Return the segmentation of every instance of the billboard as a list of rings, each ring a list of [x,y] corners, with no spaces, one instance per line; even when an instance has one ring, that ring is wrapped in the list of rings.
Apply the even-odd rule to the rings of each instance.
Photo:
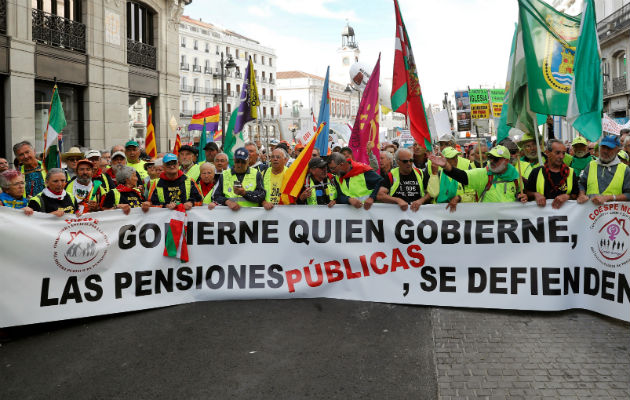
[[[464,131],[471,131],[471,107],[469,95],[468,91],[455,91],[454,93],[455,97],[457,126],[457,130],[461,132]]]

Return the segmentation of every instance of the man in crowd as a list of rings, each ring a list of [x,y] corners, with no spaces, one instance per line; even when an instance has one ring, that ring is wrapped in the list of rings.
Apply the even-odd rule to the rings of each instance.
[[[118,152],[113,153],[111,159],[111,167],[104,172],[113,180],[114,186],[118,184],[115,179],[117,170],[119,167],[127,165],[127,159],[125,153],[121,151],[116,151]],[[136,173],[138,178],[138,185],[142,185],[142,179],[140,175],[136,169]]]
[[[438,144],[440,152],[441,151],[445,148],[447,147],[451,147],[455,148],[456,144],[454,136],[451,134],[447,134],[442,136],[438,139]]]
[[[124,151],[126,158],[126,165],[134,168],[138,173],[141,179],[140,182],[148,175],[144,167],[145,161],[140,160],[141,150],[137,141],[133,140],[130,140],[125,144]]]
[[[105,174],[101,166],[101,153],[97,150],[91,150],[86,153],[85,158],[94,164],[94,169],[92,179],[94,182],[101,181],[101,187],[107,192],[115,187],[113,179],[109,175]]]
[[[244,146],[235,150],[234,155],[234,168],[229,168],[224,170],[218,182],[214,191],[213,199],[216,204],[228,206],[231,210],[236,211],[243,207],[258,207],[265,199],[265,191],[261,173],[257,169],[249,167],[248,162],[250,154]]]
[[[487,161],[487,157],[488,147],[486,143],[475,143],[472,147],[470,154],[470,160],[472,163],[474,168],[485,168]]]
[[[434,199],[436,203],[447,203],[446,208],[451,212],[455,212],[458,204],[462,202],[467,203],[476,202],[476,192],[472,189],[464,186],[453,178],[444,173],[442,169],[432,165],[431,171],[426,171],[431,174],[427,187],[427,193]],[[442,149],[442,155],[451,166],[457,168],[459,156],[459,152],[450,146]]]
[[[221,152],[216,155],[214,161],[215,166],[216,170],[215,177],[215,184],[217,183],[223,171],[227,169],[229,164],[229,160],[227,154]]]
[[[387,151],[380,151],[380,174],[383,179],[385,179],[393,168],[394,166],[394,155]],[[374,166],[370,166],[374,169]]]
[[[1,173],[9,169],[9,164],[7,159],[5,158],[0,157],[0,173]]]
[[[286,163],[289,157],[287,153],[281,148],[275,148],[271,154],[271,167],[266,169],[263,173],[263,183],[266,194],[265,199],[262,203],[263,207],[267,210],[271,210],[274,206],[274,205],[281,204],[281,191],[280,193],[285,172],[287,170]]]
[[[630,135],[628,134],[624,136],[621,142],[623,146],[623,150],[627,153],[630,154]]]
[[[185,174],[194,181],[198,179],[200,171],[199,166],[196,161],[198,154],[198,149],[192,146],[188,145],[184,145],[179,148],[178,160],[181,170]]]
[[[471,189],[475,190],[479,202],[512,202],[526,195],[520,192],[519,185],[519,175],[515,168],[509,163],[510,155],[509,151],[505,146],[498,145],[491,150],[488,154],[488,166],[485,168],[478,168],[466,171],[452,166],[448,163],[444,157],[438,157],[434,155],[428,156],[435,165],[443,168],[444,173],[453,178],[463,185],[469,185]]]
[[[91,161],[84,159],[77,162],[76,175],[67,184],[65,190],[74,197],[79,215],[89,212],[99,211],[101,202],[107,192],[102,186],[102,181],[93,182],[92,177],[94,165]]]
[[[68,181],[76,176],[76,170],[78,161],[84,158],[84,153],[77,147],[71,147],[68,152],[61,154],[61,161],[65,163],[66,165],[65,169],[67,182]]]
[[[536,139],[533,134],[525,133],[521,138],[518,144],[522,151],[522,161],[525,161],[529,163],[531,168],[532,169],[541,165],[538,158],[538,149],[536,145]],[[523,176],[529,176],[531,170],[527,171],[522,171]],[[545,160],[545,156],[541,153],[542,161],[544,164]],[[541,136],[538,137],[540,138],[539,142],[542,146],[542,140]]]
[[[250,168],[253,168],[257,170],[262,173],[268,167],[259,160],[259,152],[258,148],[255,143],[250,141],[250,142],[245,143],[244,148],[248,151],[249,155],[248,163]]]
[[[412,149],[414,161],[414,166],[417,168],[422,169],[426,167],[427,157],[426,149],[419,144],[415,140],[412,146]]]
[[[546,153],[547,159],[546,163],[541,167],[537,167],[532,170],[526,185],[527,198],[522,197],[520,201],[535,200],[538,206],[543,207],[547,204],[547,199],[552,200],[552,208],[559,209],[568,199],[575,200],[579,191],[577,177],[575,171],[564,163],[566,148],[562,142],[556,139],[552,139],[547,142],[547,149]]]
[[[34,149],[30,142],[26,141],[22,141],[13,146],[13,152],[20,165],[20,171],[25,177],[25,196],[29,199],[43,191],[46,186],[45,182],[46,176],[46,172],[43,168],[41,162],[37,160]]]
[[[210,163],[214,163],[215,158],[216,156],[220,151],[216,143],[214,142],[208,142],[205,146],[204,148],[206,160],[206,162]]]
[[[356,208],[364,207],[364,209],[369,210],[376,199],[382,180],[382,178],[368,166],[354,161],[350,158],[346,158],[343,154],[337,153],[332,153],[328,158],[328,166],[330,171],[336,175],[337,183],[340,189],[340,193],[338,193],[337,203],[342,204],[349,204]]]
[[[413,165],[413,156],[412,152],[404,148],[402,148],[396,151],[395,156],[398,167],[393,169],[388,174],[381,187],[377,196],[377,200],[387,203],[398,204],[403,211],[406,211],[409,206],[413,212],[418,210],[421,205],[431,199],[430,195],[426,193],[428,178],[421,170],[416,169]]]
[[[570,165],[571,169],[572,167],[578,177],[581,173],[590,162],[594,160],[588,150],[588,142],[584,137],[578,136],[572,141],[573,154]]]
[[[610,135],[603,138],[599,149],[600,153],[599,158],[590,162],[585,168],[579,178],[579,193],[577,201],[580,205],[590,200],[597,205],[612,201],[626,201],[630,200],[630,169],[625,164],[621,163],[617,155],[620,150],[620,145],[618,137]]]
[[[332,175],[327,173],[327,165],[325,160],[319,157],[313,157],[309,162],[309,173],[305,180],[305,184],[298,196],[297,204],[320,205],[326,205],[330,208],[336,204],[337,194],[339,190]]]
[[[66,176],[64,171],[59,168],[53,168],[48,171],[45,179],[46,185],[43,191],[33,197],[29,201],[28,206],[36,212],[49,213],[61,217],[66,213],[76,213],[76,203],[73,196],[64,190],[66,183]]]
[[[180,169],[177,157],[171,153],[166,153],[163,158],[164,170],[150,194],[149,199],[152,206],[161,206],[172,210],[179,204],[183,204],[186,210],[191,209],[194,204],[202,202],[202,197],[194,181],[183,173]]]

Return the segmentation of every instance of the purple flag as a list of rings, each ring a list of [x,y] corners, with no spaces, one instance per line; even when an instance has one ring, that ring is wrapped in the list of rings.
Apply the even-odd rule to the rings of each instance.
[[[240,97],[240,103],[234,128],[233,133],[237,134],[242,131],[246,123],[257,118],[257,107],[260,103],[258,96],[254,70],[252,60],[250,55],[248,65],[244,77],[244,81]]]
[[[379,115],[378,92],[380,72],[380,55],[367,83],[360,102],[359,110],[356,116],[349,142],[349,147],[352,148],[354,160],[369,165],[369,158],[367,152],[367,145],[370,141],[375,144],[371,151],[379,160],[379,152],[378,148],[379,138]]]

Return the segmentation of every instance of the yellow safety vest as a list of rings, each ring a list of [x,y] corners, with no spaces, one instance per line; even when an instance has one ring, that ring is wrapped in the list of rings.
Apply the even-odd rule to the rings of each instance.
[[[44,208],[44,204],[43,197],[44,196],[43,192],[42,192],[33,197],[29,200],[35,201],[40,207],[40,208]],[[66,191],[66,193],[72,201],[73,204],[73,212],[77,210],[74,207],[76,203],[76,202],[72,194]],[[66,212],[64,208],[64,213],[68,213]],[[49,212],[45,210],[44,210],[44,212]]]
[[[544,190],[545,180],[542,168],[539,168],[536,184],[536,191],[544,196]],[[570,194],[572,190],[574,170],[571,168],[569,168],[569,173],[566,184],[566,188],[565,193]],[[562,190],[562,188],[559,189]]]
[[[271,176],[273,173],[271,168],[268,168],[264,171],[263,176],[263,183],[266,194],[265,201],[270,202],[271,200],[271,193],[272,189],[271,184]],[[289,169],[285,166],[282,173],[284,173]]]
[[[249,201],[242,197],[234,193],[234,185],[237,180],[237,176],[232,173],[231,168],[223,171],[222,175],[223,177],[223,195],[229,200],[235,200],[242,207],[258,207],[260,204]],[[254,168],[249,168],[249,172],[244,175],[242,186],[246,191],[251,191],[255,190],[257,181],[256,179],[259,172]]]
[[[400,174],[399,167],[398,167],[391,170],[390,172],[392,176],[393,180],[392,185],[390,189],[390,196],[393,196],[400,184]],[[418,182],[420,189],[420,196],[423,197],[425,193],[424,194],[423,181],[423,175],[422,171],[412,167],[413,172],[414,172]]]
[[[622,194],[624,176],[627,166],[622,163],[617,164],[617,168],[609,185],[601,194],[599,190],[597,171],[597,161],[591,161],[589,164],[589,172],[587,178],[587,188],[586,195],[618,195]]]
[[[364,173],[357,175],[352,177],[341,182],[339,177],[336,177],[340,187],[342,193],[348,197],[352,198],[356,198],[362,201],[366,200],[372,193],[372,190],[368,189],[366,183]]]
[[[326,193],[331,201],[337,199],[337,192],[334,184],[330,181],[326,186],[326,190],[325,188]],[[317,205],[317,195],[316,190],[312,190],[310,195],[307,199],[307,205]],[[312,178],[308,180],[311,187],[316,186]]]

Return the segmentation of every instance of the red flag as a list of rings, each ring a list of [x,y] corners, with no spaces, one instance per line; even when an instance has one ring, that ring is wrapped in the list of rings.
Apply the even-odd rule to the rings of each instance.
[[[380,53],[378,60],[370,76],[362,96],[349,141],[348,145],[353,151],[354,160],[361,163],[369,164],[369,157],[367,153],[367,146],[370,141],[374,145],[371,151],[378,159],[380,154],[378,149],[379,137],[379,117],[378,90],[380,74]]]
[[[148,117],[146,138],[145,145],[145,150],[147,154],[152,158],[157,157],[157,152],[155,132],[154,127],[152,123],[152,112],[151,105],[152,104],[148,103]]]
[[[173,150],[173,154],[177,156],[179,152],[179,150],[181,146],[181,139],[179,133],[179,131],[176,136],[176,138]]]
[[[392,90],[391,94],[392,110],[406,115],[409,122],[410,133],[419,144],[431,151],[431,138],[426,115],[414,57],[404,23],[402,18],[397,0],[394,0],[396,19],[396,32],[395,49]]]

